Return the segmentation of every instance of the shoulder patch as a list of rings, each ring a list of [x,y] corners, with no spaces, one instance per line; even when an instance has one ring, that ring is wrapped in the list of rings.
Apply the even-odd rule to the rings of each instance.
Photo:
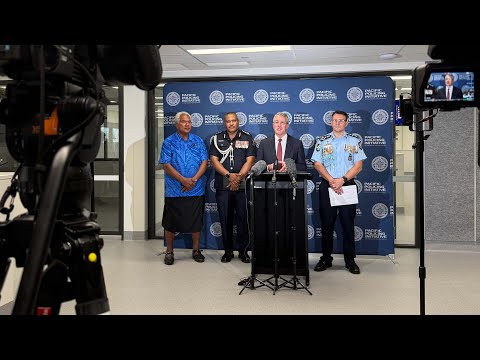
[[[319,141],[323,141],[332,137],[332,136],[331,134],[327,134],[327,135],[322,136],[318,138]]]

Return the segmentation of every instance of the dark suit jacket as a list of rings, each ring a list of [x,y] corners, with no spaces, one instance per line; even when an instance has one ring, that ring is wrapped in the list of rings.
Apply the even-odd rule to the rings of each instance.
[[[460,88],[453,86],[452,89],[451,99],[463,99],[463,94]],[[437,90],[436,99],[446,99],[446,88],[444,87]]]
[[[297,171],[306,171],[306,165],[304,149],[303,145],[301,141],[288,134],[287,135],[287,142],[284,159],[290,158],[295,161]],[[266,138],[261,141],[257,152],[256,161],[263,160],[268,164],[275,163],[276,157],[275,136]]]

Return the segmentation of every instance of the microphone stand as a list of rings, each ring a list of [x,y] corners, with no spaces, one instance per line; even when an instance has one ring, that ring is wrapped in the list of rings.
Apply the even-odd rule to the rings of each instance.
[[[274,190],[274,277],[275,281],[273,285],[271,282],[272,277],[266,280],[272,285],[274,286],[273,295],[275,295],[275,292],[283,286],[288,281],[279,276],[278,270],[278,260],[279,262],[278,255],[278,234],[279,232],[277,228],[277,208],[278,204],[277,197],[277,186],[276,175],[278,164],[278,160],[275,160],[273,167],[273,171],[272,182]],[[278,278],[280,277],[284,282],[282,285],[278,286]]]
[[[297,266],[296,247],[297,243],[296,242],[296,215],[295,217],[296,193],[297,183],[295,178],[295,174],[289,173],[292,178],[292,182],[291,182],[293,190],[293,206],[292,204],[293,212],[293,217],[292,215],[293,223],[291,228],[293,239],[293,253],[292,257],[293,269],[293,276],[291,280],[285,282],[282,286],[284,286],[291,289],[296,290],[298,289],[297,284],[311,295],[313,295],[308,289],[297,277]],[[291,286],[286,285],[290,284]]]
[[[251,274],[245,283],[242,289],[239,293],[240,296],[245,288],[249,287],[252,291],[253,289],[265,286],[273,290],[274,290],[270,285],[263,281],[259,279],[255,276],[254,268],[254,264],[256,259],[255,250],[254,227],[254,181],[255,171],[250,176],[250,198],[249,202],[250,210],[250,221],[251,225],[249,234],[251,241],[251,251],[252,255],[251,260]],[[260,285],[255,286],[255,279],[260,283]]]

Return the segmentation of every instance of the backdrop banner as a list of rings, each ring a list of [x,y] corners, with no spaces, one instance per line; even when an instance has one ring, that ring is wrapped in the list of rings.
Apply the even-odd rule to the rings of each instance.
[[[375,77],[328,78],[314,79],[201,82],[178,82],[166,84],[164,88],[164,114],[165,138],[175,132],[175,114],[181,110],[191,113],[192,133],[202,136],[208,149],[213,135],[225,129],[222,116],[227,112],[236,111],[240,122],[240,128],[252,134],[257,145],[265,138],[274,134],[272,126],[273,115],[280,111],[287,113],[289,124],[288,133],[302,141],[307,159],[307,170],[313,174],[312,180],[308,180],[307,202],[308,230],[308,252],[321,253],[321,225],[319,213],[319,187],[320,179],[310,160],[314,147],[316,138],[332,131],[330,114],[337,109],[347,112],[349,116],[349,124],[345,131],[359,135],[367,158],[363,164],[363,170],[357,177],[359,203],[355,220],[355,237],[357,254],[385,255],[394,253],[394,197],[393,174],[394,124],[394,84],[390,77]],[[201,249],[223,249],[221,231],[215,199],[214,171],[210,164],[205,175],[208,179],[205,197],[205,217],[201,240]],[[338,220],[334,235],[334,253],[342,253],[342,231]],[[176,234],[175,247],[192,248],[191,238],[189,234]]]

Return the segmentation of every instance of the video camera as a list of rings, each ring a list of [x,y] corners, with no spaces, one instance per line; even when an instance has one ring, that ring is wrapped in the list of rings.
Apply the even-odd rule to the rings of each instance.
[[[412,93],[411,98],[413,108],[417,111],[436,109],[447,111],[459,110],[464,107],[480,107],[480,56],[473,54],[472,49],[475,49],[476,45],[429,45],[428,54],[433,60],[440,60],[440,62],[430,63],[420,66],[414,69],[412,75]],[[452,93],[445,91],[446,85],[453,86]]]
[[[109,305],[103,277],[100,254],[103,243],[92,207],[93,175],[91,166],[97,155],[101,141],[101,126],[106,116],[107,101],[102,85],[134,85],[143,90],[152,90],[160,83],[162,74],[159,45],[0,45],[0,72],[13,80],[7,84],[5,98],[0,103],[0,122],[6,125],[6,141],[9,152],[20,164],[12,178],[12,182],[0,201],[0,213],[7,215],[7,220],[0,223],[0,292],[8,270],[11,256],[15,258],[17,267],[24,267],[12,314],[58,314],[62,302],[75,299],[77,314],[100,314],[109,312]],[[9,220],[14,198],[17,193],[28,212]],[[9,208],[3,207],[10,196],[12,200]]]

